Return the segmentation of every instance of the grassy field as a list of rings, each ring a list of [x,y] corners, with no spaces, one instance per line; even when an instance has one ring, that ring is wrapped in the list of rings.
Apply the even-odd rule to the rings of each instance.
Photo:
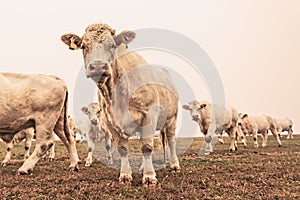
[[[244,199],[300,199],[300,135],[296,135],[293,140],[282,139],[282,147],[278,147],[273,136],[269,137],[268,146],[264,148],[254,149],[252,139],[248,137],[248,148],[244,149],[240,144],[238,152],[228,153],[229,142],[227,137],[224,145],[216,144],[214,154],[201,158],[197,157],[202,141],[201,137],[194,139],[186,152],[182,146],[187,140],[178,140],[178,152],[183,153],[180,157],[180,163],[182,170],[178,173],[171,173],[167,167],[156,170],[159,183],[156,188],[142,187],[141,181],[142,175],[134,167],[133,182],[129,188],[118,183],[118,173],[117,166],[119,162],[116,155],[114,160],[116,166],[110,167],[96,159],[91,167],[84,167],[84,159],[87,154],[85,143],[77,143],[78,154],[82,160],[79,172],[68,172],[68,159],[65,147],[59,141],[56,145],[56,160],[51,162],[40,160],[34,169],[33,174],[21,176],[16,175],[17,170],[22,164],[22,157],[24,153],[23,144],[16,145],[12,162],[6,167],[0,167],[0,199],[124,199]],[[1,141],[0,146],[0,159],[4,158],[6,147]],[[131,151],[138,151],[137,142],[132,140]],[[137,167],[140,163],[141,159],[135,159]],[[160,145],[156,144],[156,149],[160,149]],[[158,162],[154,156],[154,162]],[[118,154],[115,150],[114,155]]]

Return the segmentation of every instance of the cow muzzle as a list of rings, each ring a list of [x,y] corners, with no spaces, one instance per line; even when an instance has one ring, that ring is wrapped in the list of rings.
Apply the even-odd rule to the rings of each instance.
[[[192,118],[192,120],[197,121],[199,121],[199,116],[197,115],[193,115]]]
[[[109,76],[109,64],[101,61],[96,61],[89,63],[87,66],[86,74],[88,78],[92,77],[97,76],[99,77],[104,76],[104,77]]]
[[[92,125],[97,125],[98,123],[97,119],[92,119],[91,122]]]

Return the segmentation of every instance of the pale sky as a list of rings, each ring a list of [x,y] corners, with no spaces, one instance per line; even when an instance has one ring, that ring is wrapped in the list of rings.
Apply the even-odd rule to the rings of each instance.
[[[73,93],[77,76],[83,64],[81,51],[71,51],[59,40],[62,34],[71,32],[82,35],[86,26],[91,23],[103,22],[108,24],[119,32],[123,30],[132,30],[144,28],[155,28],[168,29],[183,34],[197,43],[204,49],[217,68],[223,82],[227,103],[235,107],[238,111],[254,115],[265,114],[280,118],[289,117],[295,122],[295,131],[300,131],[300,81],[299,77],[300,71],[300,0],[284,0],[230,0],[222,1],[212,0],[202,1],[198,0],[182,1],[161,0],[143,1],[136,0],[120,1],[97,1],[10,1],[2,2],[0,10],[0,38],[1,48],[0,71],[27,73],[55,74],[63,78],[69,87],[71,99],[71,113],[73,113]],[[164,52],[155,51],[145,52],[144,55],[149,62],[169,66],[174,66],[174,70],[182,75],[193,86],[194,73],[188,69],[189,65],[179,58]],[[195,84],[196,97],[200,100],[209,98],[209,92],[203,80],[198,79],[199,84]],[[197,128],[196,124],[189,118],[186,125]],[[87,79],[87,85],[94,87],[92,81]],[[182,117],[190,117],[186,113]]]

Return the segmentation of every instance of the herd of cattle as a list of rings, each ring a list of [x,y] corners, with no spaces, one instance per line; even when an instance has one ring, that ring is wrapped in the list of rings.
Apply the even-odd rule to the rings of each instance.
[[[71,170],[78,170],[79,157],[77,153],[74,135],[80,132],[86,136],[88,147],[88,154],[85,165],[89,167],[92,163],[92,156],[96,143],[104,139],[109,163],[113,164],[112,153],[114,143],[121,157],[121,163],[119,181],[123,183],[130,183],[132,179],[132,173],[128,158],[128,138],[139,131],[141,148],[143,155],[142,169],[143,173],[142,184],[155,185],[157,181],[155,171],[152,163],[153,139],[155,131],[159,129],[164,150],[168,144],[170,168],[174,171],[180,171],[179,161],[177,157],[175,135],[179,96],[167,70],[149,67],[144,59],[137,52],[126,52],[127,46],[135,37],[135,33],[131,31],[124,31],[118,34],[106,24],[90,24],[82,37],[72,33],[62,35],[61,40],[72,50],[82,49],[86,72],[86,76],[94,81],[98,88],[98,97],[99,103],[92,103],[80,110],[89,117],[89,124],[85,131],[80,130],[76,125],[73,119],[68,116],[68,92],[66,84],[58,77],[46,75],[29,75],[9,73],[0,73],[0,135],[2,140],[8,144],[7,153],[1,165],[7,165],[10,161],[13,144],[25,140],[25,162],[18,170],[18,174],[26,174],[31,172],[35,164],[49,151],[49,158],[54,160],[54,146],[55,134],[59,137],[68,150]],[[246,134],[253,134],[254,146],[258,148],[257,133],[262,134],[263,142],[262,147],[267,146],[268,130],[276,137],[279,146],[281,146],[280,133],[288,130],[288,138],[292,138],[292,121],[288,119],[279,120],[265,115],[256,117],[238,113],[236,109],[228,106],[219,106],[207,102],[194,100],[182,107],[190,112],[192,119],[198,123],[201,131],[205,136],[206,149],[205,154],[213,151],[213,139],[216,134],[220,136],[219,141],[223,144],[222,133],[227,132],[230,137],[230,145],[229,150],[233,151],[237,150],[237,143],[241,140],[246,147]],[[34,152],[28,155],[33,137],[36,141]]]

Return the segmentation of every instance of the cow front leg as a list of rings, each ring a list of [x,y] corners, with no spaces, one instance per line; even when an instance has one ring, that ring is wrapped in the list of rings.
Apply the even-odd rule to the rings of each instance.
[[[49,152],[48,159],[50,161],[54,161],[55,157],[55,143],[53,143],[53,144],[48,151]]]
[[[254,129],[253,134],[254,148],[258,148],[258,143],[257,139],[259,139],[257,137],[258,133],[257,135],[257,130],[255,130]]]
[[[25,148],[24,160],[28,159],[30,155],[30,150],[32,142],[32,140],[34,136],[34,130],[32,127],[32,130],[27,130],[25,144],[24,150]]]
[[[267,145],[268,135],[268,129],[266,132],[265,130],[262,134],[262,140],[263,138],[262,146],[264,149]]]
[[[142,163],[143,169],[143,173],[142,184],[145,185],[149,186],[156,185],[157,183],[156,175],[152,162],[153,141],[153,137],[149,138],[141,138],[140,142],[141,142],[142,147],[141,147],[143,155],[143,165]]]
[[[281,147],[282,144],[278,133],[275,128],[272,128],[271,131],[273,135],[276,139],[279,147]]]
[[[128,139],[120,139],[118,146],[118,151],[120,155],[121,159],[121,164],[119,180],[120,183],[130,185],[132,180],[132,171],[129,163],[128,156]]]
[[[95,141],[88,136],[87,138],[88,150],[88,155],[86,161],[85,166],[88,167],[92,165],[93,157],[92,157],[95,146]]]
[[[230,144],[229,151],[233,151],[237,150],[237,141],[235,140],[239,139],[235,136],[237,136],[237,132],[236,127],[231,127],[228,132],[229,134],[230,140]]]
[[[11,153],[14,146],[14,144],[12,140],[11,142],[7,144],[7,152],[5,157],[4,160],[3,160],[1,165],[3,166],[7,166],[7,165],[9,162],[11,158]]]
[[[293,134],[292,136],[293,132],[292,128],[291,127],[288,131],[288,134],[287,139],[293,139]]]
[[[105,145],[107,152],[107,157],[109,164],[113,164],[112,149],[113,151],[112,146],[112,138],[110,136],[106,136],[105,139]]]

